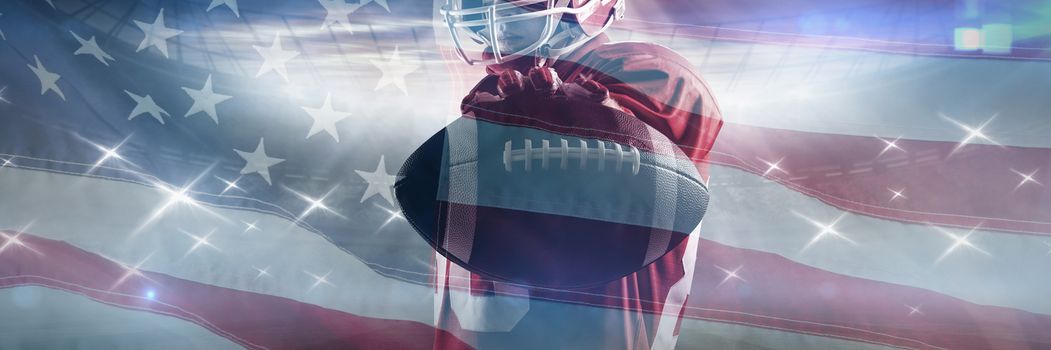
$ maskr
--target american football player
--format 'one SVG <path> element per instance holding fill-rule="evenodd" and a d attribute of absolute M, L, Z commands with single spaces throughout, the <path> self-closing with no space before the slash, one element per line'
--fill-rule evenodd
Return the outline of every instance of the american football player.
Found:
<path fill-rule="evenodd" d="M 457 56 L 469 65 L 484 66 L 488 74 L 462 99 L 462 113 L 476 118 L 500 118 L 492 113 L 495 108 L 509 108 L 526 117 L 543 112 L 546 98 L 565 98 L 596 102 L 632 114 L 674 141 L 696 164 L 704 180 L 708 179 L 705 161 L 722 124 L 721 115 L 710 90 L 688 60 L 664 46 L 641 42 L 612 42 L 604 32 L 625 14 L 626 0 L 439 0 L 442 25 L 448 30 Z M 580 289 L 566 290 L 513 285 L 495 281 L 437 255 L 435 321 L 438 327 L 479 348 L 665 349 L 674 348 L 691 283 L 698 239 L 696 233 L 636 273 L 606 284 Z M 434 347 L 444 349 L 452 343 L 438 335 Z M 514 119 L 503 118 L 501 123 L 517 123 Z"/>

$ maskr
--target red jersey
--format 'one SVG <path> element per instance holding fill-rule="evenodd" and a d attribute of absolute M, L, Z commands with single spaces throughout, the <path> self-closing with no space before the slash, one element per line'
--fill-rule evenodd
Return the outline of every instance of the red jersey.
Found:
<path fill-rule="evenodd" d="M 453 335 L 481 349 L 540 348 L 673 349 L 691 284 L 697 241 L 697 231 L 673 250 L 636 273 L 601 286 L 576 290 L 562 290 L 520 287 L 493 281 L 472 273 L 436 254 L 436 281 L 435 326 L 448 331 L 436 337 L 435 349 L 444 349 L 453 342 L 441 337 Z M 550 64 L 562 80 L 568 82 L 587 77 L 605 86 L 621 109 L 639 118 L 672 140 L 693 160 L 704 179 L 708 178 L 706 159 L 722 124 L 721 115 L 709 88 L 687 60 L 668 48 L 655 44 L 636 42 L 613 43 L 603 34 Z M 478 93 L 497 95 L 498 73 L 512 68 L 524 74 L 534 65 L 533 58 L 524 58 L 503 64 L 487 66 L 488 73 L 463 100 L 462 112 L 468 113 Z"/>

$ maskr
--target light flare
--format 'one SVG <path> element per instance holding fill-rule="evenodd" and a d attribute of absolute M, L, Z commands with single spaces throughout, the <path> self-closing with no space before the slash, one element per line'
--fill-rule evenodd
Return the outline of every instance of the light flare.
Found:
<path fill-rule="evenodd" d="M 937 258 L 936 263 L 940 262 L 957 250 L 958 248 L 963 247 L 969 248 L 979 252 L 988 256 L 992 255 L 984 250 L 973 244 L 969 239 L 981 225 L 980 224 L 963 235 L 958 235 L 948 231 L 938 226 L 932 225 L 931 226 L 952 240 L 954 242 Z"/>
<path fill-rule="evenodd" d="M 295 222 L 299 222 L 316 210 L 321 209 L 321 210 L 345 219 L 347 218 L 328 207 L 324 202 L 328 197 L 338 189 L 338 185 L 331 189 L 322 196 L 318 198 L 314 198 L 286 187 L 286 189 L 299 197 L 303 200 L 307 202 L 308 206 L 296 219 Z"/>
<path fill-rule="evenodd" d="M 315 281 L 312 286 L 308 290 L 308 291 L 312 290 L 322 284 L 324 284 L 335 287 L 327 278 L 331 273 L 331 269 L 330 271 L 320 276 L 312 273 L 308 271 L 303 272 L 315 279 Z"/>
<path fill-rule="evenodd" d="M 184 234 L 192 238 L 195 242 L 191 247 L 184 255 L 184 257 L 192 253 L 202 246 L 206 246 L 221 252 L 221 250 L 210 242 L 209 239 L 216 231 L 216 229 L 213 229 L 206 234 L 202 236 L 196 235 L 186 231 L 179 230 Z"/>
<path fill-rule="evenodd" d="M 903 194 L 904 190 L 904 189 L 900 190 L 896 190 L 889 188 L 887 189 L 893 194 L 891 199 L 888 201 L 893 201 L 897 199 L 898 198 L 907 199 L 907 197 Z"/>
<path fill-rule="evenodd" d="M 764 171 L 763 176 L 767 176 L 770 173 L 776 170 L 781 172 L 787 175 L 789 173 L 780 167 L 780 165 L 784 159 L 783 157 L 775 162 L 770 162 L 759 158 L 759 160 L 767 165 L 768 167 L 766 171 Z"/>
<path fill-rule="evenodd" d="M 249 222 L 242 221 L 242 222 L 245 226 L 245 228 L 243 232 L 246 233 L 253 230 L 260 230 L 257 226 L 257 222 L 253 222 L 249 223 Z"/>
<path fill-rule="evenodd" d="M 245 190 L 238 186 L 237 182 L 241 179 L 241 175 L 235 179 L 231 181 L 222 178 L 218 176 L 213 176 L 217 179 L 227 185 L 226 186 L 223 191 L 221 191 L 220 195 L 224 194 L 232 189 L 237 189 L 243 193 L 247 192 Z"/>
<path fill-rule="evenodd" d="M 967 132 L 967 134 L 964 139 L 959 142 L 950 153 L 950 155 L 955 154 L 960 149 L 968 144 L 972 143 L 975 139 L 982 140 L 993 145 L 1002 146 L 1001 144 L 995 141 L 985 134 L 984 130 L 999 114 L 995 114 L 980 125 L 976 127 L 970 126 L 956 120 L 943 114 L 939 114 L 942 118 L 952 123 Z"/>
<path fill-rule="evenodd" d="M 828 236 L 841 239 L 853 245 L 857 246 L 859 244 L 845 236 L 834 227 L 845 217 L 846 217 L 847 213 L 842 213 L 830 223 L 825 223 L 809 218 L 797 212 L 795 214 L 821 230 L 803 247 L 802 251 L 805 251 L 822 239 Z"/>
<path fill-rule="evenodd" d="M 21 237 L 24 233 L 29 231 L 30 227 L 36 222 L 33 220 L 19 228 L 13 234 L 4 231 L 0 231 L 0 250 L 0 256 L 8 249 L 12 247 L 15 247 L 28 250 L 38 255 L 43 256 L 43 253 L 33 248 L 24 242 Z"/>
<path fill-rule="evenodd" d="M 151 279 L 141 272 L 140 268 L 151 258 L 154 253 L 152 251 L 151 253 L 134 265 L 130 266 L 114 259 L 109 259 L 122 267 L 125 271 L 122 275 L 109 289 L 111 292 L 131 278 L 141 278 L 155 284 L 158 283 Z"/>
<path fill-rule="evenodd" d="M 1035 170 L 1027 174 L 1014 169 L 1009 169 L 1013 172 L 1022 177 L 1022 179 L 1019 184 L 1015 186 L 1014 190 L 1016 191 L 1023 186 L 1028 183 L 1033 183 L 1040 186 L 1043 186 L 1043 184 L 1033 178 L 1039 170 Z"/>
<path fill-rule="evenodd" d="M 389 214 L 389 216 L 385 222 L 378 227 L 377 232 L 390 223 L 395 220 L 405 220 L 405 218 L 400 210 L 394 210 L 390 209 L 378 204 L 373 204 Z"/>
<path fill-rule="evenodd" d="M 197 201 L 190 195 L 191 189 L 198 181 L 214 167 L 214 164 L 207 168 L 187 185 L 183 187 L 174 187 L 162 182 L 149 181 L 150 184 L 165 194 L 166 198 L 162 204 L 153 210 L 143 223 L 132 232 L 132 236 L 136 235 L 154 222 L 159 219 L 169 210 L 173 207 L 178 206 L 187 207 L 204 212 L 224 222 L 230 222 L 230 220 L 216 212 L 204 206 Z"/>
<path fill-rule="evenodd" d="M 921 309 L 922 305 L 913 306 L 906 304 L 905 306 L 910 310 L 907 316 L 910 317 L 917 314 L 922 316 L 923 312 L 919 309 Z"/>
<path fill-rule="evenodd" d="M 270 267 L 270 266 L 265 267 L 261 269 L 253 266 L 252 268 L 258 272 L 257 276 L 253 279 L 255 280 L 259 280 L 258 279 L 264 276 L 271 276 L 271 275 L 268 271 Z"/>
<path fill-rule="evenodd" d="M 726 275 L 724 278 L 716 287 L 720 286 L 733 279 L 739 280 L 743 282 L 748 282 L 740 276 L 739 272 L 743 267 L 743 265 L 739 266 L 735 269 L 731 270 L 721 267 L 717 265 L 713 265 L 718 269 L 722 271 Z"/>
<path fill-rule="evenodd" d="M 906 151 L 896 143 L 902 138 L 900 136 L 892 140 L 884 139 L 885 138 L 875 137 L 885 143 L 885 147 L 881 151 L 878 156 L 882 156 L 887 152 L 891 150 L 896 150 L 904 152 Z"/>

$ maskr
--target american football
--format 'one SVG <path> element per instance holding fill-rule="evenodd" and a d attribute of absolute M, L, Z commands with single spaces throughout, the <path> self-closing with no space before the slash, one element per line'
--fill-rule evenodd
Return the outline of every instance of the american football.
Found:
<path fill-rule="evenodd" d="M 671 140 L 634 116 L 598 104 L 575 101 L 555 102 L 547 108 L 560 114 L 575 114 L 554 121 L 531 118 L 461 117 L 431 137 L 411 155 L 402 168 L 394 191 L 407 220 L 441 254 L 470 270 L 501 281 L 553 288 L 578 288 L 613 281 L 643 268 L 682 242 L 699 224 L 709 202 L 707 188 L 695 165 Z"/>

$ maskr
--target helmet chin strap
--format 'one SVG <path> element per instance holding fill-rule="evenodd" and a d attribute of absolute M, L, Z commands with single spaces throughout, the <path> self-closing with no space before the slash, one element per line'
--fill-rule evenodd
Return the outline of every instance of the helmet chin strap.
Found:
<path fill-rule="evenodd" d="M 588 36 L 581 30 L 569 24 L 561 23 L 562 29 L 550 38 L 549 42 L 542 45 L 535 51 L 536 63 L 537 67 L 542 67 L 556 60 L 561 56 L 569 53 L 575 50 L 593 38 L 595 36 Z M 567 43 L 559 48 L 554 48 L 551 43 L 559 44 Z"/>
<path fill-rule="evenodd" d="M 559 57 L 575 50 L 589 41 L 598 35 L 588 35 L 579 27 L 563 22 L 559 22 L 559 28 L 555 34 L 548 39 L 548 43 L 542 45 L 536 50 L 537 66 L 541 66 L 555 60 Z M 617 14 L 609 17 L 597 33 L 604 33 L 618 17 L 623 16 L 623 7 L 616 9 Z M 566 45 L 559 48 L 553 48 L 551 43 L 558 43 L 561 41 L 569 42 Z"/>

